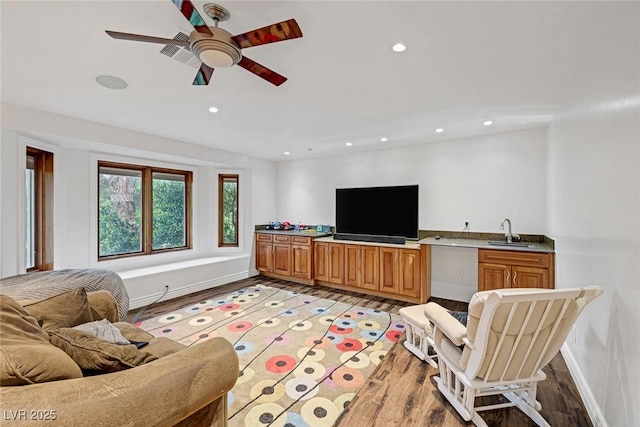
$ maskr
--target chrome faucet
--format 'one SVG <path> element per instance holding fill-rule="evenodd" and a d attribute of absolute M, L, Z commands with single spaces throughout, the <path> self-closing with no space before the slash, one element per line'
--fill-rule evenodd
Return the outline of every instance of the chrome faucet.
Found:
<path fill-rule="evenodd" d="M 502 221 L 500 228 L 502 230 L 504 230 L 504 223 L 507 222 L 508 224 L 508 233 L 505 233 L 506 240 L 508 243 L 512 243 L 513 240 L 513 236 L 512 232 L 511 223 L 510 219 L 506 218 Z"/>

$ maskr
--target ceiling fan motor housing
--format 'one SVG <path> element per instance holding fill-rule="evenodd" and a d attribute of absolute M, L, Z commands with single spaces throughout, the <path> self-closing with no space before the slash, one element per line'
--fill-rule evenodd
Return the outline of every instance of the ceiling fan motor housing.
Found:
<path fill-rule="evenodd" d="M 213 68 L 223 68 L 230 67 L 238 63 L 242 57 L 241 50 L 237 44 L 231 39 L 232 35 L 224 29 L 213 27 L 209 27 L 214 37 L 197 31 L 193 31 L 190 36 L 190 50 L 205 64 Z"/>

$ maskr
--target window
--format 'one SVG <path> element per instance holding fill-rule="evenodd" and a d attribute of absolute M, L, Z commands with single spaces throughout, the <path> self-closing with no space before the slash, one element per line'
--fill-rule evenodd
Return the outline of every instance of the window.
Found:
<path fill-rule="evenodd" d="M 218 180 L 218 192 L 219 196 L 218 217 L 219 221 L 218 232 L 218 242 L 219 246 L 238 246 L 238 205 L 239 183 L 239 175 L 220 174 Z"/>
<path fill-rule="evenodd" d="M 98 162 L 98 259 L 110 259 L 124 256 L 143 255 L 158 252 L 191 248 L 191 190 L 192 172 L 116 163 Z"/>
<path fill-rule="evenodd" d="M 53 270 L 53 154 L 49 152 L 30 147 L 26 147 L 25 197 L 25 247 L 24 262 L 27 271 L 46 270 Z"/>

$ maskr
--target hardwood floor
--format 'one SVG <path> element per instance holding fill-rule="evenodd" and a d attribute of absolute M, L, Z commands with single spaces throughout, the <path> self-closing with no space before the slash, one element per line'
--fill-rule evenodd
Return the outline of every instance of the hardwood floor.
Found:
<path fill-rule="evenodd" d="M 334 427 L 375 426 L 385 427 L 392 426 L 412 427 L 435 426 L 465 426 L 473 424 L 464 421 L 438 391 L 433 377 L 438 375 L 437 370 L 414 356 L 402 345 L 404 335 L 357 393 L 354 399 L 335 424 Z M 149 307 L 139 316 L 140 309 L 130 311 L 126 321 L 131 321 L 137 316 L 143 320 L 207 299 L 215 298 L 245 287 L 262 283 L 274 287 L 279 287 L 319 297 L 357 304 L 366 308 L 374 308 L 398 314 L 399 309 L 412 304 L 391 299 L 371 297 L 356 293 L 319 286 L 302 285 L 287 281 L 258 276 L 179 298 L 160 302 Z M 542 405 L 541 415 L 554 427 L 591 427 L 592 423 L 562 356 L 558 354 L 544 370 L 548 380 L 540 382 L 538 388 L 538 399 Z M 489 426 L 504 427 L 534 426 L 535 424 L 518 409 L 507 408 L 483 412 L 482 416 Z M 454 301 L 433 298 L 429 301 L 434 301 L 451 310 L 466 311 L 467 304 Z"/>

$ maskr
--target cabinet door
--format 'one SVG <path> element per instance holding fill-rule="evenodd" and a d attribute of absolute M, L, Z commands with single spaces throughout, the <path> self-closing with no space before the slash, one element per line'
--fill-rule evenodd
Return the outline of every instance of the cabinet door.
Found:
<path fill-rule="evenodd" d="M 402 249 L 399 252 L 400 261 L 399 262 L 400 267 L 399 282 L 399 293 L 406 296 L 417 297 L 420 295 L 420 250 Z"/>
<path fill-rule="evenodd" d="M 483 291 L 487 290 L 508 288 L 511 287 L 511 266 L 500 264 L 480 263 L 478 265 L 478 291 Z"/>
<path fill-rule="evenodd" d="M 329 267 L 328 247 L 329 247 L 328 243 L 323 243 L 319 242 L 314 244 L 314 279 L 321 281 L 329 281 L 328 265 Z"/>
<path fill-rule="evenodd" d="M 272 259 L 273 261 L 272 252 L 272 242 L 264 242 L 258 241 L 256 245 L 256 268 L 260 271 L 273 272 L 273 268 Z"/>
<path fill-rule="evenodd" d="M 380 277 L 379 290 L 385 292 L 398 294 L 399 289 L 399 250 L 394 248 L 384 247 L 380 247 Z"/>
<path fill-rule="evenodd" d="M 291 245 L 292 257 L 292 276 L 307 279 L 312 279 L 312 254 L 310 246 L 293 244 Z"/>
<path fill-rule="evenodd" d="M 347 285 L 357 287 L 361 286 L 361 249 L 360 245 L 344 244 L 345 263 L 344 268 L 345 269 L 344 276 L 344 284 Z"/>
<path fill-rule="evenodd" d="M 339 284 L 344 284 L 344 245 L 340 244 L 330 243 L 328 247 L 328 281 L 332 283 Z"/>
<path fill-rule="evenodd" d="M 379 286 L 379 282 L 380 262 L 379 247 L 371 246 L 360 246 L 361 268 L 361 279 L 360 286 L 363 288 L 373 290 L 378 290 Z"/>
<path fill-rule="evenodd" d="M 549 280 L 549 269 L 518 266 L 513 266 L 512 269 L 511 287 L 516 288 L 551 288 Z"/>
<path fill-rule="evenodd" d="M 284 244 L 278 243 L 273 243 L 273 272 L 278 274 L 290 276 L 291 274 L 291 247 L 289 243 Z"/>

